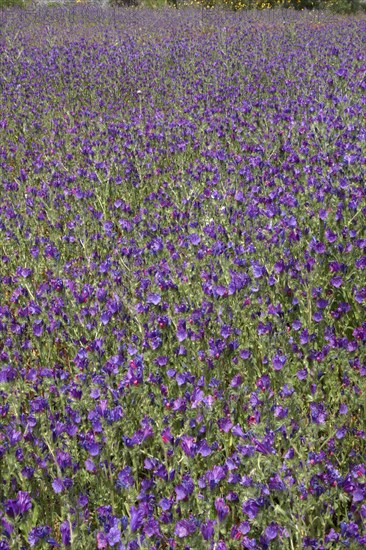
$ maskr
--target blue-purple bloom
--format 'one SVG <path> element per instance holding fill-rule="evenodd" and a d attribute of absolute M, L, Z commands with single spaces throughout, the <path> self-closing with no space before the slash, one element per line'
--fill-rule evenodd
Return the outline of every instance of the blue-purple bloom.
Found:
<path fill-rule="evenodd" d="M 228 516 L 230 509 L 223 498 L 216 498 L 215 501 L 215 508 L 217 513 L 218 519 L 220 522 L 224 521 L 227 516 Z"/>
<path fill-rule="evenodd" d="M 287 359 L 285 355 L 281 354 L 276 354 L 273 359 L 272 361 L 274 369 L 277 370 L 277 371 L 282 369 L 285 364 Z"/>
<path fill-rule="evenodd" d="M 71 541 L 71 528 L 70 521 L 68 520 L 64 520 L 66 521 L 63 521 L 60 527 L 60 528 L 62 543 L 65 547 L 66 546 L 70 545 Z"/>
<path fill-rule="evenodd" d="M 174 533 L 180 538 L 185 538 L 194 533 L 197 529 L 196 524 L 191 520 L 190 520 L 185 519 L 181 520 L 176 523 Z"/>
<path fill-rule="evenodd" d="M 130 527 L 132 532 L 135 532 L 141 528 L 143 524 L 144 516 L 143 510 L 139 507 L 130 506 Z"/>
<path fill-rule="evenodd" d="M 32 508 L 31 498 L 28 492 L 24 491 L 19 491 L 16 498 L 7 500 L 4 505 L 5 511 L 8 516 L 12 518 L 16 518 L 23 515 Z"/>

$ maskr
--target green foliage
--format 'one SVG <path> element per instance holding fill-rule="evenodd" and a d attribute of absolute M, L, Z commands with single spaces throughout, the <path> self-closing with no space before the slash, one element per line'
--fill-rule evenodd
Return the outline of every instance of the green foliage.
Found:
<path fill-rule="evenodd" d="M 167 6 L 177 8 L 192 6 L 205 9 L 222 8 L 235 11 L 244 10 L 261 10 L 289 8 L 299 11 L 306 10 L 318 10 L 329 11 L 340 14 L 353 14 L 366 9 L 366 4 L 356 0 L 109 0 L 109 5 L 113 7 L 135 7 L 162 8 Z M 0 0 L 0 2 L 7 1 L 21 2 L 23 0 Z"/>
<path fill-rule="evenodd" d="M 26 7 L 27 3 L 25 0 L 0 0 L 0 10 L 2 10 L 8 8 L 16 7 L 17 8 L 22 8 Z"/>
<path fill-rule="evenodd" d="M 332 0 L 325 4 L 325 8 L 336 13 L 343 14 L 353 14 L 361 10 L 366 8 L 364 4 L 363 6 L 359 0 Z"/>
<path fill-rule="evenodd" d="M 138 5 L 138 0 L 110 0 L 109 4 L 113 7 L 137 7 Z"/>

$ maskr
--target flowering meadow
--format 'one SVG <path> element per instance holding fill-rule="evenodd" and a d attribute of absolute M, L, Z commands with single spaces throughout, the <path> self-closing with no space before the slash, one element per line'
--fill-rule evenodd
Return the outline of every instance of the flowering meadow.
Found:
<path fill-rule="evenodd" d="M 138 550 L 333 549 L 366 547 L 366 185 L 366 19 L 291 12 L 254 13 L 195 10 L 104 9 L 83 6 L 67 11 L 45 7 L 41 13 L 8 11 L 3 14 L 0 44 L 0 550 L 55 548 Z"/>

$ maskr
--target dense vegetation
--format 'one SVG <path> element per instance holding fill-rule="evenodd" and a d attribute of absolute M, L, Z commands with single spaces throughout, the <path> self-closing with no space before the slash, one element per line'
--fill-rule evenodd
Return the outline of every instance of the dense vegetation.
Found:
<path fill-rule="evenodd" d="M 210 9 L 217 8 L 226 9 L 234 11 L 249 10 L 287 9 L 290 8 L 297 10 L 326 10 L 330 12 L 347 14 L 364 13 L 366 9 L 366 0 L 0 0 L 0 11 L 13 7 L 37 11 L 39 7 L 49 6 L 69 9 L 80 4 L 88 4 L 93 6 L 94 8 L 98 7 L 104 8 L 109 6 L 113 8 L 127 7 L 134 8 L 140 7 L 160 9 L 170 6 L 178 9 L 182 9 L 193 6 L 202 9 Z"/>
<path fill-rule="evenodd" d="M 269 15 L 222 12 L 79 9 L 68 14 L 44 8 L 42 20 L 29 11 L 20 19 L 10 10 L 3 21 L 0 49 L 0 458 L 0 549 L 67 547 L 87 549 L 236 549 L 363 548 L 366 543 L 366 454 L 365 191 L 366 123 L 365 20 L 288 12 Z"/>

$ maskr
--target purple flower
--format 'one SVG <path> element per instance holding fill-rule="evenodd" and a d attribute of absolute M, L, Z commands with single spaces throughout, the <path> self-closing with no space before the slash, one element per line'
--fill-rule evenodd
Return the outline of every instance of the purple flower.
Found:
<path fill-rule="evenodd" d="M 316 424 L 324 424 L 326 420 L 327 416 L 327 413 L 325 407 L 323 403 L 319 403 L 313 402 L 314 403 L 310 403 L 310 411 L 311 421 Z"/>
<path fill-rule="evenodd" d="M 265 539 L 266 537 L 267 541 L 271 541 L 275 539 L 277 537 L 278 533 L 278 525 L 274 523 L 270 523 L 265 530 Z"/>
<path fill-rule="evenodd" d="M 243 431 L 240 425 L 238 424 L 234 426 L 233 426 L 232 430 L 232 434 L 238 437 L 246 438 L 246 434 Z"/>
<path fill-rule="evenodd" d="M 284 491 L 286 489 L 286 485 L 285 484 L 282 480 L 280 476 L 276 473 L 273 477 L 270 478 L 268 485 L 269 489 L 274 490 Z"/>
<path fill-rule="evenodd" d="M 215 508 L 218 515 L 218 518 L 220 522 L 224 521 L 227 516 L 228 516 L 230 509 L 223 498 L 216 498 L 215 501 Z"/>
<path fill-rule="evenodd" d="M 132 475 L 132 471 L 130 467 L 131 466 L 126 466 L 125 468 L 120 471 L 118 475 L 118 479 L 116 485 L 121 488 L 125 489 L 129 487 L 132 487 L 134 483 L 134 479 Z"/>
<path fill-rule="evenodd" d="M 201 525 L 201 533 L 204 540 L 207 541 L 213 537 L 214 533 L 214 531 L 215 521 L 212 520 L 208 520 L 207 522 Z"/>
<path fill-rule="evenodd" d="M 247 515 L 250 519 L 254 519 L 257 515 L 259 511 L 260 508 L 256 500 L 252 499 L 249 499 L 243 504 L 242 509 L 243 513 Z"/>
<path fill-rule="evenodd" d="M 96 467 L 92 459 L 90 458 L 88 458 L 84 463 L 85 467 L 88 472 L 96 473 Z M 54 487 L 55 492 L 57 492 L 55 489 Z"/>
<path fill-rule="evenodd" d="M 154 293 L 150 293 L 147 297 L 147 303 L 149 303 L 154 305 L 158 305 L 161 301 L 161 296 L 158 294 Z"/>
<path fill-rule="evenodd" d="M 39 320 L 35 320 L 33 324 L 33 332 L 36 337 L 40 337 L 42 335 L 43 331 L 43 324 L 44 324 L 42 319 L 37 319 Z"/>
<path fill-rule="evenodd" d="M 247 537 L 244 537 L 242 541 L 242 544 L 245 549 L 250 550 L 257 550 L 258 548 L 257 543 L 255 538 L 251 539 Z"/>
<path fill-rule="evenodd" d="M 175 532 L 174 530 L 175 535 L 179 537 L 179 538 L 183 538 L 187 537 L 192 534 L 196 531 L 196 526 L 194 522 L 186 519 L 184 519 L 177 522 L 175 528 Z"/>
<path fill-rule="evenodd" d="M 41 526 L 35 527 L 31 529 L 28 535 L 28 541 L 31 548 L 32 548 L 37 545 L 40 540 L 48 538 L 47 539 L 47 543 L 49 540 L 51 532 L 51 528 L 50 527 L 46 525 L 47 526 Z M 54 546 L 58 546 L 57 542 L 56 544 L 55 542 Z"/>
<path fill-rule="evenodd" d="M 265 266 L 263 266 L 255 262 L 253 262 L 252 267 L 253 275 L 255 279 L 259 279 L 264 276 L 265 276 L 267 272 Z"/>
<path fill-rule="evenodd" d="M 188 336 L 188 334 L 186 328 L 186 324 L 185 320 L 179 320 L 178 323 L 176 334 L 179 342 L 183 342 Z"/>
<path fill-rule="evenodd" d="M 281 259 L 275 263 L 274 268 L 275 273 L 279 274 L 283 272 L 285 268 L 285 265 L 283 260 Z"/>
<path fill-rule="evenodd" d="M 353 502 L 353 503 L 357 503 L 362 501 L 366 496 L 366 488 L 359 486 L 352 492 Z"/>
<path fill-rule="evenodd" d="M 319 541 L 317 539 L 308 537 L 304 537 L 302 542 L 303 544 L 303 548 L 312 548 L 317 549 L 319 545 Z"/>
<path fill-rule="evenodd" d="M 243 521 L 245 522 L 241 522 L 239 526 L 239 530 L 242 535 L 245 535 L 250 531 L 251 527 L 248 521 Z"/>
<path fill-rule="evenodd" d="M 230 431 L 233 426 L 233 424 L 230 418 L 231 417 L 223 417 L 225 418 L 221 418 L 217 421 L 220 431 L 227 433 Z"/>
<path fill-rule="evenodd" d="M 297 371 L 296 375 L 299 380 L 303 380 L 307 378 L 307 376 L 308 372 L 306 368 L 305 368 L 298 371 Z"/>
<path fill-rule="evenodd" d="M 144 516 L 142 509 L 140 507 L 138 508 L 131 506 L 130 511 L 130 527 L 132 532 L 134 532 L 141 528 L 143 524 L 143 520 Z"/>
<path fill-rule="evenodd" d="M 244 349 L 240 351 L 240 357 L 244 360 L 246 360 L 250 358 L 251 354 L 250 350 L 248 349 Z"/>
<path fill-rule="evenodd" d="M 276 354 L 272 360 L 273 365 L 274 369 L 278 371 L 282 369 L 285 364 L 287 359 L 285 355 L 282 355 Z"/>
<path fill-rule="evenodd" d="M 2 533 L 8 538 L 10 538 L 14 530 L 14 526 L 10 523 L 4 518 L 2 518 L 1 521 Z"/>
<path fill-rule="evenodd" d="M 185 454 L 189 457 L 191 457 L 195 456 L 197 447 L 195 440 L 195 439 L 189 436 L 184 434 L 182 437 L 181 442 L 181 447 Z"/>
<path fill-rule="evenodd" d="M 32 274 L 32 270 L 29 268 L 20 268 L 19 273 L 23 278 L 27 278 Z"/>
<path fill-rule="evenodd" d="M 166 366 L 168 362 L 168 357 L 164 356 L 158 356 L 154 361 L 155 364 L 159 366 Z"/>
<path fill-rule="evenodd" d="M 195 409 L 202 401 L 204 397 L 204 393 L 199 387 L 195 387 L 192 393 L 191 400 L 191 405 L 192 409 Z"/>
<path fill-rule="evenodd" d="M 300 343 L 303 345 L 307 344 L 309 340 L 309 334 L 307 329 L 306 329 L 302 331 L 300 335 Z"/>
<path fill-rule="evenodd" d="M 324 254 L 326 251 L 326 247 L 324 243 L 322 242 L 318 242 L 314 245 L 314 249 L 317 254 Z"/>
<path fill-rule="evenodd" d="M 55 478 L 52 483 L 52 487 L 55 493 L 57 494 L 61 493 L 64 489 L 65 488 L 62 479 L 58 478 Z"/>
<path fill-rule="evenodd" d="M 198 454 L 199 454 L 204 457 L 208 456 L 212 453 L 212 449 L 208 444 L 206 440 L 204 439 L 203 441 L 202 439 L 198 445 Z"/>
<path fill-rule="evenodd" d="M 159 506 L 161 507 L 163 511 L 169 511 L 174 501 L 166 498 L 162 498 L 159 502 Z"/>
<path fill-rule="evenodd" d="M 337 439 L 343 439 L 347 433 L 347 429 L 345 425 L 337 430 L 335 435 Z"/>
<path fill-rule="evenodd" d="M 274 416 L 277 418 L 282 419 L 286 417 L 288 413 L 288 409 L 287 407 L 285 408 L 280 405 L 277 405 L 274 410 Z"/>
<path fill-rule="evenodd" d="M 68 546 L 71 542 L 71 526 L 69 521 L 65 520 L 61 525 L 60 528 L 61 536 L 63 545 Z"/>
<path fill-rule="evenodd" d="M 336 288 L 340 288 L 342 286 L 343 282 L 343 278 L 340 276 L 336 276 L 331 279 L 331 284 Z"/>
<path fill-rule="evenodd" d="M 103 226 L 105 232 L 108 237 L 112 237 L 113 235 L 113 231 L 114 223 L 111 221 L 106 221 Z"/>
<path fill-rule="evenodd" d="M 114 546 L 120 541 L 121 537 L 121 533 L 120 529 L 116 526 L 112 526 L 107 535 L 107 539 L 109 546 L 113 547 Z"/>
<path fill-rule="evenodd" d="M 23 491 L 19 491 L 17 495 L 16 499 L 11 499 L 5 502 L 4 506 L 6 514 L 10 517 L 15 518 L 24 514 L 32 508 L 31 498 L 28 492 Z"/>
<path fill-rule="evenodd" d="M 99 550 L 103 550 L 108 547 L 108 542 L 106 536 L 104 532 L 98 532 L 97 535 L 97 549 Z"/>
<path fill-rule="evenodd" d="M 92 457 L 98 456 L 100 452 L 100 448 L 99 444 L 95 442 L 91 442 L 91 443 L 86 444 L 86 449 Z"/>
<path fill-rule="evenodd" d="M 315 313 L 314 311 L 313 318 L 315 322 L 320 322 L 323 318 L 322 312 L 320 311 L 316 311 Z"/>
<path fill-rule="evenodd" d="M 226 477 L 226 473 L 224 468 L 220 466 L 215 465 L 212 470 L 207 471 L 206 476 L 205 476 L 211 490 L 212 490 Z"/>
<path fill-rule="evenodd" d="M 363 288 L 356 292 L 355 293 L 354 298 L 355 296 L 355 300 L 359 303 L 363 303 L 361 302 L 366 301 L 366 287 L 363 287 Z"/>
<path fill-rule="evenodd" d="M 112 313 L 109 311 L 107 310 L 103 312 L 100 317 L 101 322 L 103 325 L 107 325 L 111 319 L 112 317 Z"/>
<path fill-rule="evenodd" d="M 147 537 L 160 536 L 160 531 L 159 524 L 157 520 L 153 518 L 151 518 L 145 523 L 144 528 L 144 533 Z"/>
<path fill-rule="evenodd" d="M 241 190 L 237 190 L 235 193 L 234 198 L 237 202 L 243 202 L 244 200 L 244 194 Z"/>
<path fill-rule="evenodd" d="M 325 541 L 326 543 L 331 542 L 336 542 L 339 540 L 340 536 L 332 527 L 325 537 Z"/>
<path fill-rule="evenodd" d="M 201 239 L 199 235 L 197 234 L 191 234 L 189 237 L 190 242 L 195 246 L 197 246 L 201 241 Z"/>
<path fill-rule="evenodd" d="M 177 501 L 183 500 L 185 499 L 193 493 L 194 489 L 194 484 L 191 478 L 187 475 L 186 474 L 183 478 L 182 483 L 178 485 L 175 487 L 175 491 L 177 496 Z"/>
<path fill-rule="evenodd" d="M 348 412 L 348 408 L 346 404 L 341 404 L 339 407 L 339 414 L 347 414 Z"/>

